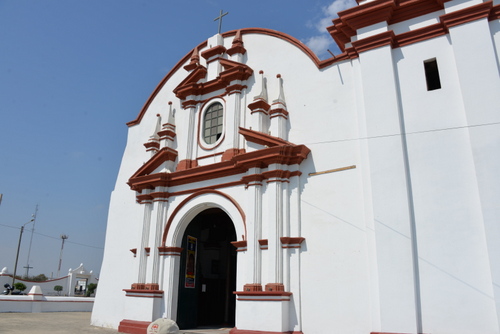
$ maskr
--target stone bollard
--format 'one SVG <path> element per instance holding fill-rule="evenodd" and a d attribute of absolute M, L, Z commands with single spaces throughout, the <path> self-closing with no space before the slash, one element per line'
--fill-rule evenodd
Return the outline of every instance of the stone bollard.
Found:
<path fill-rule="evenodd" d="M 38 313 L 42 312 L 42 304 L 40 301 L 44 299 L 42 291 L 40 286 L 36 285 L 34 285 L 28 294 L 32 301 L 32 313 Z"/>
<path fill-rule="evenodd" d="M 147 329 L 147 334 L 178 334 L 179 332 L 179 328 L 175 322 L 174 320 L 163 318 L 159 318 L 150 324 Z"/>

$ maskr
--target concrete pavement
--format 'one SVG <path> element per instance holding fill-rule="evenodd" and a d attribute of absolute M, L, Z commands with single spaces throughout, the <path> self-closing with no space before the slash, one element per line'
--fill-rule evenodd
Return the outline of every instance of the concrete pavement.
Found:
<path fill-rule="evenodd" d="M 0 334 L 7 334 L 76 334 L 115 334 L 119 333 L 117 330 L 91 326 L 90 323 L 91 312 L 47 312 L 45 313 L 0 313 Z M 230 329 L 207 329 L 181 330 L 178 334 L 228 334 Z"/>

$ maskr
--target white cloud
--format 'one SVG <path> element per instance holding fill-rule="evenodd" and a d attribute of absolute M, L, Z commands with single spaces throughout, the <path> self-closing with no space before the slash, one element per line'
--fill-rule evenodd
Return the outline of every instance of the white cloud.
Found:
<path fill-rule="evenodd" d="M 322 13 L 317 21 L 310 24 L 315 27 L 320 34 L 308 38 L 305 43 L 309 48 L 319 56 L 324 56 L 327 54 L 327 50 L 330 45 L 334 43 L 334 42 L 330 35 L 327 33 L 326 28 L 332 25 L 332 20 L 339 16 L 336 14 L 340 11 L 356 6 L 356 0 L 333 0 L 329 5 L 322 8 Z"/>
<path fill-rule="evenodd" d="M 315 54 L 320 55 L 324 53 L 329 47 L 333 42 L 332 38 L 328 35 L 326 34 L 322 34 L 324 35 L 319 35 L 310 37 L 305 43 Z"/>
<path fill-rule="evenodd" d="M 329 6 L 324 8 L 323 10 L 325 14 L 336 17 L 338 12 L 342 11 L 349 8 L 353 7 L 357 4 L 355 0 L 334 0 Z"/>

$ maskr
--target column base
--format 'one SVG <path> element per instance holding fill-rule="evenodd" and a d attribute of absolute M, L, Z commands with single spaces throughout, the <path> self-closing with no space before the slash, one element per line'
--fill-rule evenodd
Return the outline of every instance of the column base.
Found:
<path fill-rule="evenodd" d="M 257 291 L 262 291 L 262 285 L 258 283 L 253 283 L 251 284 L 245 284 L 243 290 L 246 291 L 250 292 Z"/>
<path fill-rule="evenodd" d="M 125 319 L 120 322 L 118 329 L 118 332 L 122 333 L 133 334 L 145 334 L 147 333 L 147 329 L 150 323 L 151 322 L 143 321 L 138 321 Z"/>
<path fill-rule="evenodd" d="M 284 286 L 282 283 L 269 283 L 265 285 L 265 291 L 272 291 L 279 292 L 283 292 L 285 291 Z"/>

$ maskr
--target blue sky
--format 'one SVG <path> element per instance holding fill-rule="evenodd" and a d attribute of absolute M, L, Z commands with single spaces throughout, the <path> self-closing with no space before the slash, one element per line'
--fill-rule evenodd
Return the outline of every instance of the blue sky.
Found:
<path fill-rule="evenodd" d="M 322 59 L 328 57 L 327 49 L 339 52 L 324 28 L 329 25 L 336 12 L 356 5 L 354 0 L 283 0 L 246 2 L 209 0 L 0 0 L 0 193 L 4 194 L 0 208 L 0 269 L 6 267 L 13 272 L 20 227 L 30 219 L 39 205 L 30 257 L 30 274 L 57 275 L 62 233 L 70 236 L 65 243 L 61 275 L 83 263 L 87 269 L 99 274 L 103 251 L 109 198 L 115 182 L 126 141 L 127 129 L 125 123 L 134 119 L 155 87 L 173 66 L 194 47 L 217 32 L 217 23 L 213 21 L 221 9 L 230 13 L 223 18 L 222 31 L 251 27 L 268 28 L 286 33 L 308 44 Z M 17 272 L 24 275 L 32 225 L 28 224 L 24 233 Z"/>

